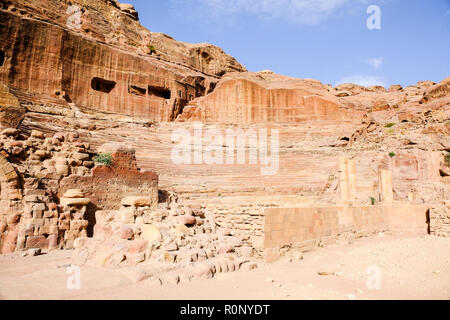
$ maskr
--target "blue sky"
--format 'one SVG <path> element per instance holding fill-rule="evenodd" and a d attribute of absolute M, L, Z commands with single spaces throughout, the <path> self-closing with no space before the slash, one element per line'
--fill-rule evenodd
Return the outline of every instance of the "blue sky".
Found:
<path fill-rule="evenodd" d="M 251 71 L 270 70 L 278 73 L 300 78 L 312 78 L 335 85 L 342 82 L 352 82 L 367 85 L 380 84 L 386 86 L 393 84 L 411 85 L 424 80 L 440 81 L 450 76 L 450 0 L 163 0 L 129 0 L 139 12 L 141 23 L 151 31 L 166 33 L 180 41 L 195 43 L 207 42 L 218 46 L 234 57 Z M 371 15 L 366 12 L 370 5 L 377 5 L 381 10 L 381 30 L 368 30 L 367 20 Z"/>

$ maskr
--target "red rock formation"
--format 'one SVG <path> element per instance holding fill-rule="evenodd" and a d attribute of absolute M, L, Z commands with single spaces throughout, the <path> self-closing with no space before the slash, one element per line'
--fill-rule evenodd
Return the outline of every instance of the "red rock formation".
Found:
<path fill-rule="evenodd" d="M 86 29 L 78 30 L 69 29 L 67 25 L 67 13 L 68 3 L 53 0 L 36 3 L 14 1 L 4 4 L 0 14 L 2 32 L 0 34 L 0 52 L 2 56 L 0 71 L 0 81 L 10 87 L 23 103 L 43 104 L 68 109 L 71 103 L 83 110 L 91 110 L 130 115 L 149 120 L 170 121 L 174 119 L 188 102 L 211 91 L 217 79 L 216 74 L 222 74 L 231 70 L 244 70 L 237 62 L 217 48 L 200 46 L 194 53 L 190 53 L 194 45 L 179 44 L 183 49 L 176 49 L 180 52 L 188 52 L 181 60 L 181 54 L 169 61 L 135 50 L 130 50 L 126 45 L 107 40 L 111 33 L 117 32 L 117 27 L 108 15 L 115 13 L 120 15 L 122 23 L 118 23 L 121 29 L 130 23 L 130 30 L 126 33 L 128 37 L 143 37 L 141 33 L 149 32 L 126 14 L 104 1 L 95 1 L 85 8 L 82 26 Z M 206 54 L 208 63 L 201 61 Z M 36 18 L 52 21 L 48 23 Z"/>
<path fill-rule="evenodd" d="M 25 108 L 21 107 L 19 102 L 17 98 L 9 92 L 8 88 L 2 84 L 0 84 L 0 130 L 7 128 L 17 128 L 23 119 L 25 115 Z"/>
<path fill-rule="evenodd" d="M 96 209 L 118 209 L 124 197 L 148 195 L 153 205 L 158 199 L 158 183 L 169 199 L 179 199 L 180 203 L 212 214 L 220 226 L 243 234 L 253 246 L 262 236 L 251 232 L 254 225 L 262 226 L 263 215 L 251 211 L 266 206 L 311 206 L 318 203 L 334 204 L 339 200 L 358 205 L 371 205 L 371 199 L 382 199 L 382 192 L 393 194 L 388 201 L 407 201 L 415 203 L 435 203 L 448 198 L 450 184 L 440 164 L 450 145 L 449 137 L 450 99 L 447 79 L 438 84 L 427 81 L 404 88 L 363 87 L 347 83 L 334 88 L 314 80 L 295 79 L 268 72 L 250 73 L 219 48 L 204 44 L 195 45 L 178 42 L 168 36 L 149 32 L 140 25 L 135 10 L 114 0 L 97 0 L 84 4 L 75 0 L 83 9 L 80 29 L 72 29 L 67 25 L 69 2 L 52 0 L 31 1 L 12 0 L 0 2 L 0 82 L 6 86 L 0 92 L 0 123 L 19 129 L 5 131 L 1 147 L 12 160 L 10 164 L 0 161 L 5 173 L 18 172 L 31 176 L 23 193 L 36 192 L 42 199 L 30 196 L 28 218 L 33 229 L 16 230 L 21 222 L 13 212 L 2 211 L 0 245 L 6 253 L 19 248 L 50 247 L 59 241 L 58 230 L 65 230 L 64 246 L 71 247 L 73 240 L 83 234 L 86 222 L 79 212 L 66 211 L 68 201 L 83 201 L 64 197 L 67 190 L 80 189 Z M 279 170 L 272 176 L 262 176 L 260 165 L 238 164 L 234 165 L 178 164 L 171 161 L 172 133 L 179 128 L 191 133 L 196 120 L 208 123 L 205 129 L 261 129 L 278 130 L 280 139 Z M 92 168 L 91 153 L 82 143 L 70 146 L 61 143 L 71 137 L 53 133 L 61 131 L 70 132 L 79 131 L 82 140 L 89 142 L 94 151 L 105 142 L 114 141 L 136 149 L 136 159 L 132 151 L 111 149 L 103 151 L 113 154 L 114 166 Z M 19 213 L 22 194 L 17 176 L 11 182 L 5 174 L 1 187 L 3 208 L 15 208 Z M 15 116 L 5 108 L 20 108 L 20 102 L 28 113 Z M 161 205 L 161 216 L 176 200 Z M 177 119 L 179 123 L 141 123 L 150 120 L 165 122 Z M 183 219 L 184 223 L 199 221 L 191 215 Z M 65 201 L 52 202 L 53 193 Z M 33 129 L 42 130 L 38 137 L 33 137 Z M 79 216 L 71 229 L 72 214 Z M 57 153 L 64 153 L 62 164 Z M 124 237 L 131 238 L 131 232 L 124 232 Z M 138 166 L 151 172 L 139 172 Z"/>
<path fill-rule="evenodd" d="M 424 101 L 427 102 L 442 98 L 447 97 L 450 95 L 450 76 L 439 83 L 437 84 L 430 84 L 427 88 L 426 93 L 425 91 Z"/>
<path fill-rule="evenodd" d="M 232 57 L 224 53 L 222 49 L 209 44 L 192 44 L 176 41 L 169 36 L 159 33 L 152 33 L 139 23 L 138 15 L 133 6 L 129 4 L 122 4 L 115 0 L 43 0 L 37 1 L 15 0 L 7 1 L 1 1 L 2 9 L 26 17 L 46 21 L 66 29 L 70 25 L 72 31 L 91 39 L 125 49 L 129 52 L 153 56 L 171 63 L 184 65 L 192 69 L 198 70 L 210 75 L 221 75 L 227 72 L 236 71 L 244 71 L 247 70 Z M 81 21 L 78 27 L 77 17 Z M 68 11 L 70 5 L 75 7 Z"/>
<path fill-rule="evenodd" d="M 209 123 L 234 123 L 238 124 L 261 123 L 295 123 L 313 120 L 354 121 L 362 118 L 363 112 L 342 105 L 337 98 L 329 94 L 325 87 L 317 81 L 294 79 L 267 72 L 255 73 L 246 73 L 231 74 L 224 77 L 211 94 L 193 101 L 184 111 L 179 120 L 201 121 Z"/>

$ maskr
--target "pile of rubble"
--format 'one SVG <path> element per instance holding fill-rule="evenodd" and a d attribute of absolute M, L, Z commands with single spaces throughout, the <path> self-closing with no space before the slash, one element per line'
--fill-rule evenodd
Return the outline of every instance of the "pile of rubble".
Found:
<path fill-rule="evenodd" d="M 123 268 L 124 272 L 136 281 L 152 276 L 160 283 L 175 283 L 187 281 L 194 277 L 212 277 L 215 273 L 230 272 L 244 268 L 254 268 L 256 255 L 253 248 L 243 245 L 246 239 L 232 234 L 228 230 L 217 233 L 216 224 L 205 213 L 203 208 L 195 209 L 174 204 L 161 204 L 158 209 L 152 209 L 152 204 L 149 198 L 143 197 L 127 197 L 122 200 L 122 207 L 118 210 L 97 211 L 93 238 L 78 238 L 75 243 L 76 249 L 72 258 L 73 264 L 112 268 Z M 77 189 L 69 192 L 77 193 Z"/>
<path fill-rule="evenodd" d="M 39 131 L 33 131 L 28 136 L 18 130 L 9 128 L 2 131 L 0 139 L 3 180 L 2 185 L 2 206 L 0 210 L 0 246 L 1 252 L 6 253 L 29 248 L 53 249 L 58 248 L 72 248 L 74 240 L 78 237 L 86 234 L 87 222 L 84 218 L 89 199 L 85 199 L 80 203 L 77 195 L 67 194 L 66 199 L 59 201 L 57 196 L 62 179 L 72 174 L 81 175 L 89 175 L 91 170 L 95 166 L 89 144 L 80 142 L 77 132 L 65 133 L 59 132 L 53 135 L 46 135 Z"/>

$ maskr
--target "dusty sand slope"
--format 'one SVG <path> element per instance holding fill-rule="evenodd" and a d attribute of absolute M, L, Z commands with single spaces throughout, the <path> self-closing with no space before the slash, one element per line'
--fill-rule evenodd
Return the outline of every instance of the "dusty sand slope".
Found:
<path fill-rule="evenodd" d="M 212 280 L 198 280 L 186 285 L 156 287 L 145 281 L 134 285 L 117 270 L 81 268 L 81 290 L 68 290 L 66 284 L 69 276 L 66 272 L 71 251 L 52 252 L 38 257 L 22 257 L 19 253 L 0 257 L 0 299 L 223 299 L 227 300 L 240 299 L 438 299 L 450 299 L 450 239 L 429 236 L 403 239 L 391 236 L 380 235 L 372 238 L 361 239 L 351 244 L 334 245 L 306 254 L 303 260 L 295 262 L 280 261 L 274 264 L 263 266 L 254 271 L 220 275 Z M 366 284 L 369 277 L 367 273 L 369 267 L 377 265 L 380 269 L 381 290 L 369 290 Z M 319 275 L 319 273 L 332 273 L 328 275 Z"/>

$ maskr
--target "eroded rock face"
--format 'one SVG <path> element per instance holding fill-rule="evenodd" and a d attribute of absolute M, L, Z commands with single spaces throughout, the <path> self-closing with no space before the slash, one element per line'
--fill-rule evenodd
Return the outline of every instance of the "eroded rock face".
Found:
<path fill-rule="evenodd" d="M 25 115 L 25 110 L 20 104 L 17 98 L 9 92 L 9 89 L 4 85 L 0 83 L 0 130 L 7 128 L 17 128 L 23 119 Z"/>
<path fill-rule="evenodd" d="M 424 96 L 424 101 L 428 102 L 450 96 L 450 76 L 439 83 L 437 84 L 432 83 L 428 86 L 426 87 L 427 89 Z"/>
<path fill-rule="evenodd" d="M 97 111 L 134 116 L 149 120 L 166 121 L 174 120 L 188 102 L 211 91 L 218 79 L 218 76 L 230 71 L 246 70 L 220 49 L 210 45 L 193 45 L 180 43 L 165 37 L 156 37 L 167 54 L 151 45 L 151 33 L 140 25 L 138 21 L 130 17 L 132 10 L 129 6 L 117 5 L 110 1 L 94 1 L 85 6 L 78 6 L 82 12 L 80 27 L 72 27 L 67 23 L 69 2 L 50 0 L 29 2 L 17 1 L 7 2 L 0 11 L 2 31 L 0 38 L 0 51 L 2 58 L 0 70 L 0 81 L 12 89 L 22 103 L 43 105 L 66 112 L 74 107 L 87 111 Z"/>
<path fill-rule="evenodd" d="M 362 118 L 363 113 L 355 108 L 349 108 L 339 102 L 339 100 L 328 92 L 327 88 L 318 81 L 297 79 L 287 77 L 268 72 L 258 73 L 235 73 L 225 76 L 219 83 L 214 91 L 206 97 L 202 97 L 194 101 L 186 108 L 178 120 L 183 121 L 200 121 L 208 123 L 235 123 L 240 124 L 263 123 L 297 123 L 312 120 L 357 121 Z"/>
<path fill-rule="evenodd" d="M 232 57 L 228 55 L 221 49 L 213 45 L 204 43 L 198 44 L 191 44 L 177 41 L 169 36 L 161 33 L 151 33 L 151 44 L 156 50 L 155 54 L 162 58 L 170 61 L 175 59 L 183 64 L 191 66 L 195 69 L 205 73 L 217 76 L 222 76 L 227 73 L 234 72 L 244 72 L 247 70 Z"/>
<path fill-rule="evenodd" d="M 184 65 L 211 75 L 219 75 L 231 71 L 245 71 L 245 67 L 241 65 L 233 58 L 224 53 L 222 49 L 209 44 L 190 44 L 176 41 L 169 36 L 151 32 L 141 25 L 138 18 L 138 14 L 131 4 L 121 3 L 116 0 L 93 0 L 89 1 L 79 0 L 42 0 L 38 1 L 12 0 L 3 3 L 2 9 L 25 17 L 43 20 L 67 29 L 68 21 L 73 24 L 72 31 L 79 34 L 135 53 L 146 54 L 151 54 L 169 62 Z M 81 23 L 77 28 L 78 17 Z M 70 9 L 70 6 L 78 6 Z"/>

